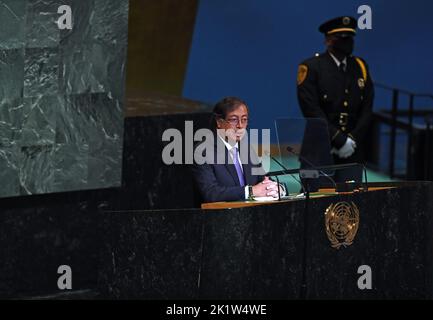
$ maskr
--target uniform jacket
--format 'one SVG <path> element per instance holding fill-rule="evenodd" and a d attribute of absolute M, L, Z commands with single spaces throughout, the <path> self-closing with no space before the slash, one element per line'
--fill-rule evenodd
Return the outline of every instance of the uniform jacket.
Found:
<path fill-rule="evenodd" d="M 308 118 L 321 118 L 327 120 L 331 145 L 337 149 L 342 147 L 349 135 L 356 142 L 357 146 L 355 154 L 347 160 L 352 161 L 360 161 L 360 151 L 363 147 L 364 139 L 369 126 L 374 96 L 374 88 L 367 64 L 360 58 L 352 56 L 347 57 L 346 71 L 342 72 L 328 52 L 326 52 L 306 60 L 299 65 L 297 93 L 300 107 L 304 116 Z"/>

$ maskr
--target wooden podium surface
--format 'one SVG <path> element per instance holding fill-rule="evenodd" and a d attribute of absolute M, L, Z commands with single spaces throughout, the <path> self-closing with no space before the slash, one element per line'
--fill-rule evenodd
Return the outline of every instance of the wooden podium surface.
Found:
<path fill-rule="evenodd" d="M 270 201 L 243 201 L 225 202 L 221 202 L 201 203 L 201 209 L 207 210 L 226 209 L 247 207 L 265 205 L 273 204 L 277 202 L 280 203 L 298 201 L 306 199 L 302 197 L 298 198 Z M 310 198 L 315 198 L 331 196 L 339 194 L 345 194 L 362 193 L 363 191 L 341 192 L 336 193 L 335 189 L 319 189 L 319 192 L 315 192 L 310 194 Z M 387 189 L 395 188 L 395 186 L 373 186 L 368 188 L 368 192 L 370 192 Z"/>

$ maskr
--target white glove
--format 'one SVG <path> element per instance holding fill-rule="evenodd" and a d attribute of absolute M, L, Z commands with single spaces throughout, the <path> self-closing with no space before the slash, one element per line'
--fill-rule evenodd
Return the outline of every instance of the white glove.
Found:
<path fill-rule="evenodd" d="M 356 149 L 357 146 L 355 141 L 349 137 L 348 138 L 348 139 L 351 144 L 354 150 L 355 149 Z M 347 144 L 347 141 L 346 142 Z"/>
<path fill-rule="evenodd" d="M 350 157 L 355 151 L 356 145 L 355 141 L 348 137 L 346 140 L 345 144 L 338 150 L 337 150 L 333 148 L 330 153 L 334 153 L 338 155 L 339 157 L 344 159 Z"/>

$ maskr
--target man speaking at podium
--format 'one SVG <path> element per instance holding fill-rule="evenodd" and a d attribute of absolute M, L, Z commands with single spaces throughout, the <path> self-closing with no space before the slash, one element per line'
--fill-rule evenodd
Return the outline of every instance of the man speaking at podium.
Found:
<path fill-rule="evenodd" d="M 362 59 L 352 55 L 357 22 L 354 18 L 345 16 L 336 18 L 325 22 L 319 27 L 319 31 L 325 35 L 325 41 L 327 48 L 327 52 L 315 56 L 302 62 L 298 67 L 297 88 L 298 99 L 304 118 L 322 118 L 327 122 L 335 164 L 353 163 L 364 163 L 364 138 L 368 130 L 374 95 L 374 89 L 367 65 Z M 349 180 L 362 181 L 362 168 L 350 168 L 336 172 L 334 179 L 338 182 L 344 182 Z"/>
<path fill-rule="evenodd" d="M 249 112 L 246 103 L 240 99 L 235 97 L 226 97 L 217 103 L 214 107 L 211 122 L 211 127 L 214 134 L 213 144 L 212 146 L 214 153 L 205 164 L 198 164 L 195 162 L 192 168 L 193 176 L 200 193 L 203 202 L 234 201 L 240 201 L 250 199 L 254 197 L 278 197 L 278 188 L 277 183 L 264 176 L 264 171 L 259 162 L 256 154 L 249 144 L 248 139 L 244 139 L 249 118 Z M 259 171 L 260 175 L 254 174 L 255 171 Z M 221 159 L 224 161 L 217 161 Z"/>

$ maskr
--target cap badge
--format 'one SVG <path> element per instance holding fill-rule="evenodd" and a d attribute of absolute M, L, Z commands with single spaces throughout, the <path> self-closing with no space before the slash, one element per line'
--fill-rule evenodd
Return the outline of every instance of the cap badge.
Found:
<path fill-rule="evenodd" d="M 350 24 L 350 18 L 348 17 L 344 17 L 342 20 L 343 25 L 347 26 L 348 25 Z"/>

